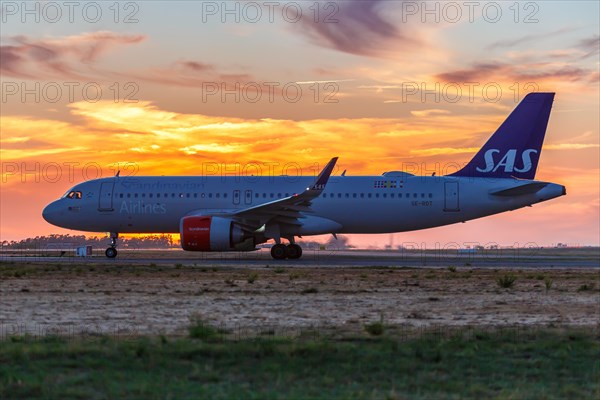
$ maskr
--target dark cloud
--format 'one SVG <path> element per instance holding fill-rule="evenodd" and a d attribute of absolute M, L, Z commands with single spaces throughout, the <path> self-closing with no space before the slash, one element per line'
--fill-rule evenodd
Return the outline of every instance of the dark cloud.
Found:
<path fill-rule="evenodd" d="M 392 24 L 381 15 L 385 13 L 384 8 L 390 4 L 401 8 L 401 2 L 379 0 L 370 1 L 354 1 L 336 2 L 338 9 L 326 18 L 326 12 L 317 20 L 311 10 L 307 10 L 298 26 L 303 34 L 307 35 L 312 42 L 320 46 L 334 49 L 342 52 L 359 55 L 374 56 L 382 56 L 391 51 L 392 43 L 395 51 L 414 46 L 420 42 L 414 37 L 409 37 L 404 30 L 399 29 L 400 24 L 396 25 Z"/>
<path fill-rule="evenodd" d="M 537 70 L 534 68 L 527 72 L 519 72 L 515 71 L 512 75 L 512 78 L 517 81 L 538 81 L 560 79 L 560 80 L 577 81 L 590 77 L 590 71 L 576 67 L 567 66 L 551 70 L 544 71 L 543 67 Z"/>
<path fill-rule="evenodd" d="M 497 63 L 479 63 L 470 68 L 443 73 L 436 75 L 437 79 L 447 82 L 476 82 L 489 77 L 501 71 L 506 67 L 501 64 Z"/>
<path fill-rule="evenodd" d="M 24 56 L 22 55 L 23 51 L 22 47 L 16 46 L 0 46 L 0 74 L 8 76 L 19 76 L 27 78 L 31 78 L 28 75 L 24 74 L 20 67 L 21 67 L 25 60 Z"/>
<path fill-rule="evenodd" d="M 214 84 L 220 87 L 222 83 L 228 88 L 233 87 L 237 84 L 243 85 L 254 80 L 253 76 L 245 73 L 231 73 L 223 71 L 217 66 L 210 64 L 193 60 L 184 60 L 173 63 L 166 67 L 154 68 L 146 72 L 141 72 L 136 74 L 135 78 L 160 84 L 171 85 L 186 87 L 202 87 L 209 83 Z"/>
<path fill-rule="evenodd" d="M 585 39 L 580 40 L 576 45 L 586 53 L 581 57 L 582 59 L 587 58 L 593 56 L 597 56 L 600 52 L 600 35 L 595 35 Z"/>
<path fill-rule="evenodd" d="M 557 68 L 542 64 L 516 65 L 494 62 L 476 64 L 469 68 L 439 74 L 435 77 L 444 82 L 454 82 L 458 83 L 471 82 L 480 82 L 484 81 L 489 82 L 495 80 L 529 81 L 533 82 L 537 81 L 552 80 L 556 79 L 574 81 L 589 79 L 592 72 L 583 68 L 568 66 Z"/>
<path fill-rule="evenodd" d="M 0 46 L 0 74 L 20 78 L 33 79 L 49 79 L 53 78 L 70 79 L 85 79 L 84 75 L 94 62 L 104 53 L 114 47 L 125 44 L 134 44 L 142 41 L 146 38 L 141 35 L 118 34 L 111 32 L 95 32 L 72 36 L 50 39 L 33 39 L 26 36 L 15 36 L 8 39 L 12 44 Z"/>
<path fill-rule="evenodd" d="M 194 61 L 182 61 L 178 63 L 178 64 L 187 70 L 197 72 L 204 72 L 213 70 L 214 67 L 212 65 L 198 62 Z"/>
<path fill-rule="evenodd" d="M 515 39 L 511 39 L 498 41 L 491 44 L 487 47 L 489 49 L 514 47 L 515 46 L 536 41 L 544 40 L 570 32 L 574 30 L 573 28 L 564 28 L 553 31 L 544 33 L 525 35 Z"/>

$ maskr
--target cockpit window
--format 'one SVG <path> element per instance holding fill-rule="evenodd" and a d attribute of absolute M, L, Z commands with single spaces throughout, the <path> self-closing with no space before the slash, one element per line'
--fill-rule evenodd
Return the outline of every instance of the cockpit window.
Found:
<path fill-rule="evenodd" d="M 82 198 L 82 194 L 81 191 L 69 191 L 65 196 L 66 198 L 75 199 L 80 199 Z"/>

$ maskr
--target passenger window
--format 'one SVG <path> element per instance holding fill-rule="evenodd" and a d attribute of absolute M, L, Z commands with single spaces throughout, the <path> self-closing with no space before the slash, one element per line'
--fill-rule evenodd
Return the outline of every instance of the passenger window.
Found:
<path fill-rule="evenodd" d="M 215 197 L 218 198 L 220 198 L 220 193 L 216 193 Z"/>
<path fill-rule="evenodd" d="M 368 198 L 371 198 L 372 196 L 372 194 L 370 193 L 368 193 Z"/>
<path fill-rule="evenodd" d="M 130 198 L 131 196 L 131 194 L 129 193 L 127 193 L 127 198 Z"/>
<path fill-rule="evenodd" d="M 362 198 L 364 198 L 364 193 L 361 193 L 360 196 Z"/>
<path fill-rule="evenodd" d="M 212 198 L 212 193 L 209 193 L 208 196 L 210 198 Z"/>
<path fill-rule="evenodd" d="M 416 194 L 415 192 L 413 195 L 413 198 L 417 198 L 418 196 L 417 192 Z"/>
<path fill-rule="evenodd" d="M 138 194 L 136 192 L 134 195 L 135 198 L 138 198 Z"/>
<path fill-rule="evenodd" d="M 432 198 L 432 193 L 429 193 L 429 196 L 427 197 Z"/>
<path fill-rule="evenodd" d="M 377 198 L 379 198 L 379 193 L 376 193 L 375 196 Z"/>
<path fill-rule="evenodd" d="M 355 193 L 353 193 L 353 198 L 357 198 L 357 194 Z"/>
<path fill-rule="evenodd" d="M 421 198 L 425 198 L 425 194 L 423 192 L 421 195 Z"/>

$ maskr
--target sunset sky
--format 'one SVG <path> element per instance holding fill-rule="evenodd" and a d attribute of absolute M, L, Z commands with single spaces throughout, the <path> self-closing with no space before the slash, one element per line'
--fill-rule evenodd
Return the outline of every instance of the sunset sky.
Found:
<path fill-rule="evenodd" d="M 394 235 L 394 243 L 425 243 L 429 248 L 450 243 L 489 243 L 548 246 L 560 242 L 575 245 L 600 245 L 600 106 L 599 3 L 595 1 L 480 2 L 470 3 L 388 1 L 300 2 L 205 2 L 181 1 L 72 3 L 71 9 L 61 2 L 2 2 L 0 45 L 2 179 L 0 205 L 1 241 L 55 233 L 79 233 L 52 227 L 41 218 L 41 209 L 79 181 L 113 175 L 120 168 L 123 174 L 152 175 L 198 175 L 219 165 L 225 173 L 280 174 L 301 167 L 303 175 L 312 175 L 333 156 L 340 156 L 338 174 L 346 169 L 348 175 L 378 175 L 387 170 L 406 170 L 417 174 L 448 173 L 467 162 L 528 91 L 557 92 L 536 179 L 565 184 L 569 195 L 539 205 L 462 224 Z M 354 235 L 349 238 L 354 245 L 382 247 L 390 242 L 390 235 Z"/>

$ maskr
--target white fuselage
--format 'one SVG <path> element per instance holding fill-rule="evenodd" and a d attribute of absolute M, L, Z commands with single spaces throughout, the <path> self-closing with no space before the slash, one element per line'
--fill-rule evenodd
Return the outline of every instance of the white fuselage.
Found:
<path fill-rule="evenodd" d="M 335 176 L 330 178 L 326 188 L 320 196 L 312 201 L 311 212 L 302 215 L 307 222 L 314 218 L 315 223 L 305 223 L 306 227 L 294 228 L 293 235 L 305 235 L 331 233 L 385 233 L 415 230 L 461 222 L 527 206 L 566 194 L 563 186 L 551 183 L 535 193 L 516 196 L 497 196 L 490 193 L 523 185 L 522 180 L 440 176 L 415 176 L 403 173 L 389 173 L 382 176 Z M 81 193 L 81 198 L 64 197 L 50 204 L 44 211 L 44 217 L 50 222 L 61 227 L 83 231 L 131 233 L 179 233 L 180 220 L 187 215 L 219 215 L 259 205 L 301 192 L 315 180 L 311 177 L 244 177 L 158 176 L 154 177 L 115 177 L 93 180 L 76 185 L 73 189 Z M 334 222 L 334 224 L 320 224 L 321 220 Z"/>

